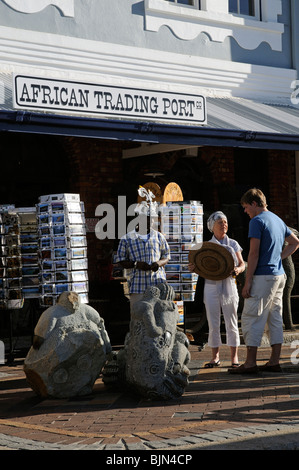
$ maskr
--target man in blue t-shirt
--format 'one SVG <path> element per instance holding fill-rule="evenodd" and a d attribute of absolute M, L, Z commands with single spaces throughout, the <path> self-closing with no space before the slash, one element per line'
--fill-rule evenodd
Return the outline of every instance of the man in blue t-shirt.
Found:
<path fill-rule="evenodd" d="M 272 353 L 269 361 L 259 369 L 268 371 L 277 372 L 281 370 L 279 364 L 281 348 L 283 341 L 282 298 L 286 277 L 281 261 L 294 253 L 299 246 L 299 240 L 279 217 L 267 209 L 266 199 L 261 190 L 254 188 L 246 192 L 241 199 L 241 204 L 250 218 L 249 228 L 250 248 L 247 263 L 247 269 L 245 282 L 242 293 L 245 300 L 242 316 L 242 331 L 247 350 L 247 356 L 244 364 L 237 369 L 233 369 L 229 372 L 238 374 L 247 373 L 257 373 L 258 368 L 256 364 L 257 350 L 260 345 L 264 330 L 267 324 Z M 288 244 L 283 248 L 285 240 Z"/>

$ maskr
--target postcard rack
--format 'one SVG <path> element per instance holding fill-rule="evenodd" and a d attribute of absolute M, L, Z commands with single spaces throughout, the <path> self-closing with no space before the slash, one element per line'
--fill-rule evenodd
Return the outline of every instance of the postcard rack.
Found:
<path fill-rule="evenodd" d="M 64 291 L 74 291 L 78 293 L 82 303 L 88 303 L 88 274 L 87 247 L 84 204 L 78 194 L 55 194 L 40 197 L 35 207 L 23 208 L 17 208 L 13 205 L 0 205 L 0 309 L 15 309 L 22 308 L 25 299 L 38 298 L 41 307 L 47 307 L 55 304 L 60 294 Z"/>
<path fill-rule="evenodd" d="M 0 207 L 0 248 L 1 252 L 0 263 L 0 309 L 17 309 L 22 308 L 24 300 L 22 290 L 22 261 L 20 245 L 20 220 L 14 206 L 8 206 L 4 205 Z"/>
<path fill-rule="evenodd" d="M 84 206 L 78 194 L 61 194 L 57 195 L 40 196 L 37 206 L 37 217 L 39 248 L 38 253 L 40 269 L 40 295 L 41 305 L 46 306 L 55 304 L 58 297 L 64 291 L 74 291 L 78 293 L 82 303 L 88 303 L 87 244 L 86 234 Z"/>
<path fill-rule="evenodd" d="M 188 266 L 188 254 L 190 249 L 203 241 L 203 205 L 198 201 L 184 201 L 180 202 L 169 202 L 164 206 L 160 206 L 159 210 L 161 214 L 161 232 L 165 235 L 170 247 L 171 257 L 169 262 L 165 267 L 167 282 L 173 287 L 175 294 L 175 301 L 178 307 L 180 314 L 180 323 L 184 323 L 184 301 L 194 301 L 198 275 L 189 271 Z"/>

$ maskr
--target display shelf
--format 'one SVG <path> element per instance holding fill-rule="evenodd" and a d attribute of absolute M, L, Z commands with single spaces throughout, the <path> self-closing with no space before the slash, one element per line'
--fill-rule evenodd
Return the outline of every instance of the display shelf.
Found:
<path fill-rule="evenodd" d="M 55 304 L 59 295 L 65 291 L 73 291 L 77 292 L 83 303 L 87 303 L 88 299 L 87 248 L 84 205 L 80 200 L 79 194 L 55 194 L 51 195 L 40 196 L 37 206 L 37 216 L 39 240 L 39 245 L 38 254 L 40 266 L 40 302 L 42 306 L 49 306 Z"/>
<path fill-rule="evenodd" d="M 16 208 L 13 204 L 6 204 L 0 205 L 0 309 L 13 309 L 22 308 L 25 299 L 39 299 L 40 306 L 49 306 L 55 304 L 60 294 L 67 289 L 77 292 L 83 303 L 87 303 L 89 286 L 88 279 L 87 245 L 84 206 L 79 194 L 54 194 L 40 197 L 37 206 Z"/>
<path fill-rule="evenodd" d="M 181 309 L 181 301 L 194 301 L 198 275 L 189 271 L 188 266 L 188 254 L 190 249 L 195 245 L 203 242 L 203 205 L 198 201 L 181 201 L 177 202 L 173 201 L 159 207 L 161 218 L 161 231 L 165 236 L 168 242 L 170 248 L 171 256 L 169 263 L 165 266 L 166 278 L 167 282 L 173 287 L 175 294 L 175 301 L 180 302 L 178 305 Z"/>

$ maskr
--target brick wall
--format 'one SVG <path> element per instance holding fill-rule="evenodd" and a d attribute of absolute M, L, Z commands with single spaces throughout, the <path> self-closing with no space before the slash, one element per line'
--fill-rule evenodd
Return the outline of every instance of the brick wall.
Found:
<path fill-rule="evenodd" d="M 269 208 L 285 221 L 289 225 L 298 229 L 298 220 L 297 209 L 295 169 L 295 153 L 291 151 L 271 150 L 267 150 L 267 172 L 269 190 L 267 197 Z M 234 154 L 232 148 L 210 147 L 202 148 L 201 158 L 208 164 L 212 178 L 211 184 L 213 185 L 213 206 L 215 210 L 221 206 L 223 197 L 222 188 L 226 188 L 237 195 L 236 204 L 239 200 L 240 196 L 234 188 L 238 185 L 242 186 L 243 181 L 235 181 Z M 254 176 L 251 183 L 251 187 L 257 186 Z M 246 160 L 243 161 L 246 169 Z M 228 199 L 228 194 L 223 195 Z"/>
<path fill-rule="evenodd" d="M 298 228 L 297 205 L 296 197 L 295 160 L 295 156 L 294 152 L 269 150 L 268 153 L 269 189 L 268 199 L 270 204 L 269 208 L 285 221 L 286 224 L 292 227 Z"/>
<path fill-rule="evenodd" d="M 296 191 L 296 179 L 295 156 L 295 152 L 269 150 L 268 154 L 269 162 L 269 208 L 284 220 L 287 225 L 299 231 L 298 222 L 297 196 Z M 292 294 L 299 294 L 299 280 L 298 276 L 299 270 L 299 252 L 297 251 L 292 257 L 295 267 L 296 279 Z M 297 301 L 297 304 L 292 303 L 292 308 L 297 311 L 299 306 Z"/>
<path fill-rule="evenodd" d="M 86 219 L 95 218 L 95 211 L 97 206 L 103 203 L 110 204 L 116 207 L 117 201 L 117 185 L 122 182 L 123 177 L 122 164 L 122 143 L 97 139 L 73 138 L 65 138 L 64 147 L 69 159 L 70 173 L 69 178 L 71 191 L 80 194 L 81 200 L 85 203 Z M 90 287 L 92 296 L 97 294 L 101 284 L 109 281 L 109 268 L 112 250 L 113 250 L 115 241 L 111 240 L 98 240 L 94 232 L 87 232 L 88 252 L 88 259 Z"/>
<path fill-rule="evenodd" d="M 210 147 L 202 147 L 201 157 L 206 164 L 208 165 L 212 179 L 211 183 L 213 187 L 213 201 L 211 201 L 210 206 L 216 210 L 220 208 L 222 203 L 221 192 L 222 194 L 222 188 L 234 187 L 235 183 L 234 170 L 234 163 L 233 150 L 232 148 Z"/>

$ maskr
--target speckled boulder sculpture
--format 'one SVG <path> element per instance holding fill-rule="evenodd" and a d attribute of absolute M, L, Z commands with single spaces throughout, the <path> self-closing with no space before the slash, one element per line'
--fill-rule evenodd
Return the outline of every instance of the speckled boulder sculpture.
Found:
<path fill-rule="evenodd" d="M 59 298 L 58 303 L 43 312 L 35 328 L 33 345 L 29 351 L 24 363 L 24 370 L 27 380 L 34 391 L 40 396 L 62 398 L 85 395 L 91 393 L 95 381 L 99 376 L 111 350 L 110 340 L 105 329 L 103 320 L 95 309 L 88 305 L 80 303 L 78 295 L 72 292 L 64 292 Z"/>
<path fill-rule="evenodd" d="M 182 395 L 188 383 L 189 370 L 187 365 L 190 360 L 190 354 L 188 350 L 189 343 L 185 334 L 177 330 L 178 316 L 178 310 L 172 299 L 174 295 L 173 290 L 167 283 L 147 288 L 142 300 L 134 304 L 131 314 L 130 331 L 126 337 L 124 349 L 119 354 L 114 356 L 113 363 L 107 365 L 103 371 L 104 382 L 111 383 L 114 377 L 115 381 L 119 380 L 129 386 L 132 391 L 150 399 L 169 399 L 176 398 Z"/>

